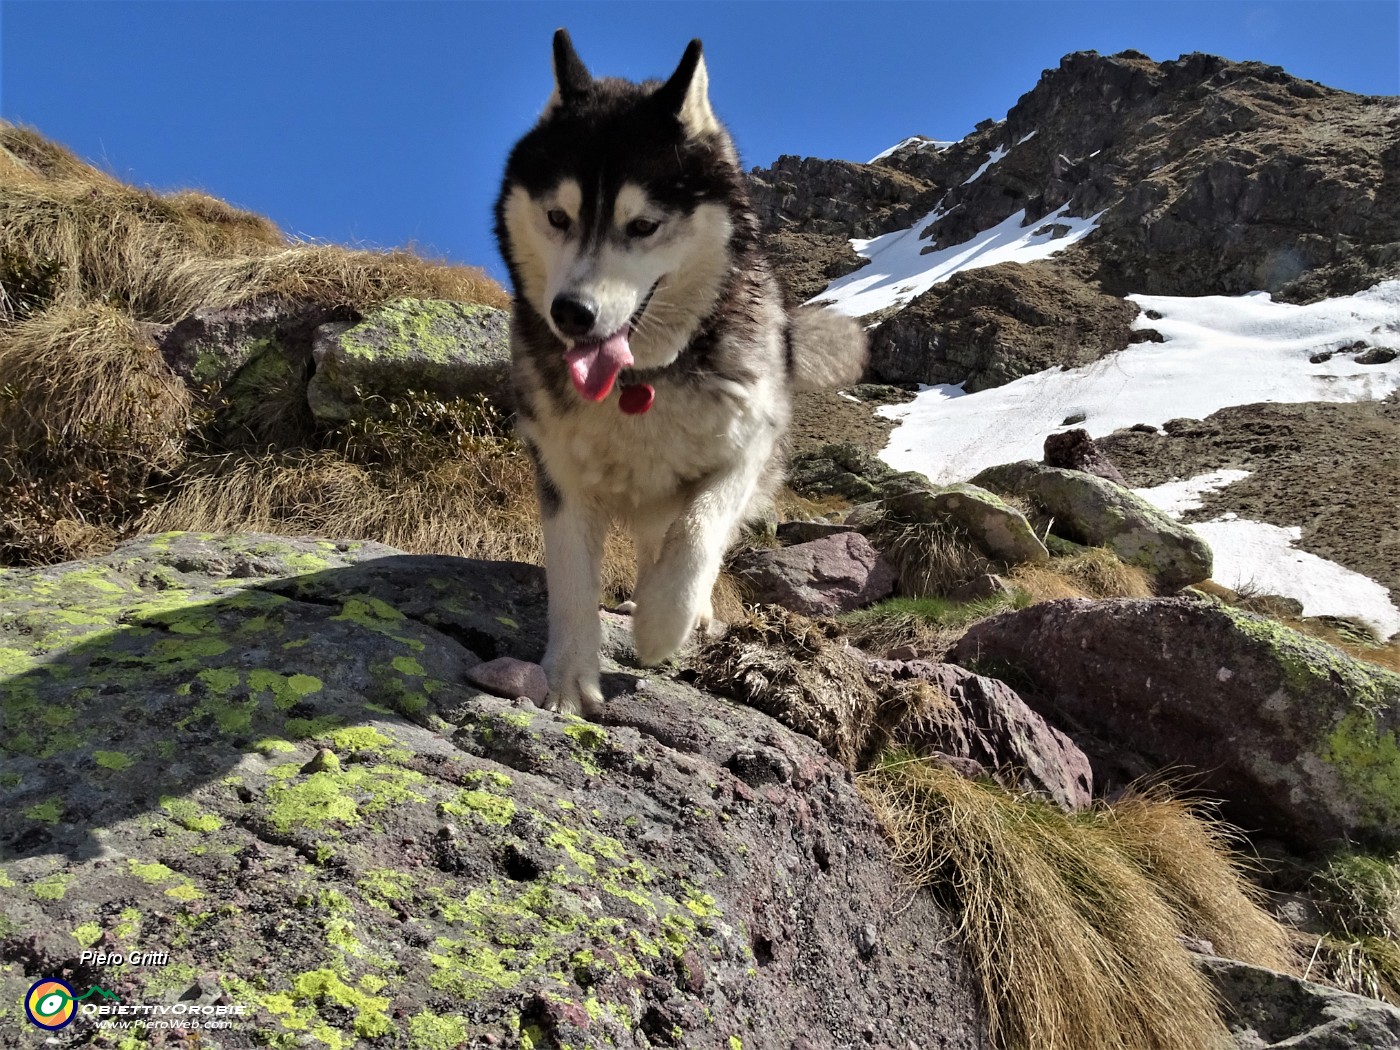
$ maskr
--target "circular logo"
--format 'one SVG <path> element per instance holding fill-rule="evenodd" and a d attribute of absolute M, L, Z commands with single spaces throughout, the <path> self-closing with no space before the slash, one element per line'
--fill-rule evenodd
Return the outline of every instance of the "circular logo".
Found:
<path fill-rule="evenodd" d="M 35 983 L 28 991 L 25 1001 L 26 1014 L 31 1023 L 43 1029 L 51 1031 L 61 1029 L 73 1021 L 76 1011 L 74 991 L 65 981 L 52 978 L 45 978 Z"/>

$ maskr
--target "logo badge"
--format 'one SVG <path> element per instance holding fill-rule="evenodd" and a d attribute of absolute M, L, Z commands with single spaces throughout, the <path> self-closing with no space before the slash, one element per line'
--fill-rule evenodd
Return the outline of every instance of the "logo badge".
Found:
<path fill-rule="evenodd" d="M 44 1030 L 55 1031 L 63 1028 L 72 1022 L 76 1013 L 75 996 L 72 988 L 64 981 L 53 978 L 45 978 L 35 983 L 29 990 L 25 999 L 26 1014 L 30 1022 Z"/>

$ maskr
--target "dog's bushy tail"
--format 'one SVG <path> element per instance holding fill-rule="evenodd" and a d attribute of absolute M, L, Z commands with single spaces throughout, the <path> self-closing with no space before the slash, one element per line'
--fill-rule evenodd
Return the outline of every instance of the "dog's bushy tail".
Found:
<path fill-rule="evenodd" d="M 862 376 L 868 360 L 868 347 L 865 333 L 854 319 L 829 309 L 814 307 L 801 307 L 791 310 L 790 319 L 794 361 L 793 366 L 793 381 L 796 392 L 804 392 L 836 388 L 858 382 Z"/>

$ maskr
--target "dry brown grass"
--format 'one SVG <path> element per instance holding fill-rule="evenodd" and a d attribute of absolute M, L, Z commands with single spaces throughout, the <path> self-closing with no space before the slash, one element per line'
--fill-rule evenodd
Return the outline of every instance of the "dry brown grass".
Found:
<path fill-rule="evenodd" d="M 1140 598 L 1151 597 L 1156 593 L 1149 575 L 1140 568 L 1123 563 L 1109 550 L 1102 548 L 1088 548 L 1073 555 L 1053 558 L 1042 565 L 1023 564 L 1013 569 L 1009 576 L 1011 583 L 1028 594 L 1033 603 L 1071 597 L 1088 598 L 1110 598 L 1119 597 Z"/>
<path fill-rule="evenodd" d="M 11 162 L 0 166 L 0 253 L 58 264 L 60 272 L 54 297 L 61 303 L 120 303 L 138 320 L 169 324 L 200 307 L 224 307 L 267 296 L 362 308 L 406 295 L 506 305 L 506 294 L 479 269 L 431 262 L 409 252 L 378 252 L 290 242 L 270 221 L 195 190 L 163 195 L 126 185 L 87 165 L 29 130 L 0 124 L 0 154 Z"/>
<path fill-rule="evenodd" d="M 997 571 L 998 567 L 978 552 L 968 538 L 953 526 L 943 523 L 903 523 L 887 517 L 877 523 L 868 535 L 872 543 L 880 550 L 896 572 L 896 593 L 910 597 L 927 597 L 945 595 L 980 576 Z"/>
<path fill-rule="evenodd" d="M 126 185 L 28 129 L 0 124 L 0 554 L 4 563 L 46 562 L 96 553 L 130 531 L 160 522 L 175 527 L 246 527 L 286 533 L 306 529 L 381 540 L 410 550 L 539 557 L 536 526 L 509 527 L 534 507 L 528 468 L 498 428 L 473 433 L 471 412 L 456 423 L 415 418 L 390 455 L 375 459 L 353 428 L 316 425 L 305 404 L 305 375 L 268 372 L 265 388 L 242 390 L 239 402 L 253 405 L 231 427 L 215 422 L 221 411 L 217 390 L 192 390 L 169 369 L 153 345 L 152 326 L 176 321 L 197 310 L 266 299 L 361 310 L 405 295 L 507 305 L 505 293 L 476 268 L 443 265 L 405 251 L 381 252 L 290 242 L 269 220 L 194 189 L 164 195 Z"/>
<path fill-rule="evenodd" d="M 1225 847 L 1222 832 L 1196 819 L 1183 805 L 1148 795 L 1076 816 L 917 760 L 897 757 L 859 777 L 860 790 L 881 817 L 901 865 L 915 882 L 941 893 L 961 915 L 960 931 L 983 991 L 996 1041 L 1011 1050 L 1203 1050 L 1233 1046 L 1211 989 L 1177 939 L 1184 934 L 1201 936 L 1246 960 L 1277 968 L 1289 968 L 1288 935 L 1259 908 Z"/>
<path fill-rule="evenodd" d="M 150 486 L 160 484 L 178 464 L 191 417 L 192 396 L 145 339 L 128 314 L 108 306 L 91 304 L 51 308 L 20 322 L 0 326 L 0 562 L 28 563 L 86 556 L 108 548 L 125 522 L 142 509 Z"/>

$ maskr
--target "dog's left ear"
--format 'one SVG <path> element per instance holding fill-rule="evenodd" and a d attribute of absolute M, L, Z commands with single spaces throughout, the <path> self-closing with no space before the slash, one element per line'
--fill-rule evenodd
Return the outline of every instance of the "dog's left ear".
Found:
<path fill-rule="evenodd" d="M 656 93 L 657 100 L 672 114 L 676 116 L 690 137 L 699 137 L 719 132 L 720 125 L 711 108 L 708 96 L 708 77 L 700 39 L 693 39 L 688 46 L 676 70 L 668 80 Z"/>

